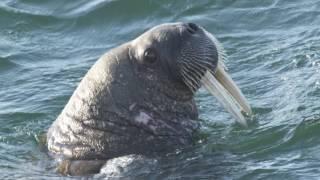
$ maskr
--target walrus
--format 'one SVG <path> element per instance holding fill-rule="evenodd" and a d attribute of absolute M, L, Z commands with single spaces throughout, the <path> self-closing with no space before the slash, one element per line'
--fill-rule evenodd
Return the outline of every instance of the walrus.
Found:
<path fill-rule="evenodd" d="M 247 122 L 244 114 L 251 114 L 251 108 L 241 91 L 227 73 L 223 62 L 224 52 L 222 47 L 216 38 L 202 27 L 196 24 L 179 22 L 163 24 L 153 27 L 135 39 L 121 45 L 110 50 L 105 54 L 94 64 L 81 81 L 65 107 L 49 129 L 47 133 L 47 141 L 49 153 L 58 159 L 58 169 L 61 173 L 71 175 L 80 175 L 98 173 L 100 169 L 107 160 L 131 154 L 148 155 L 156 153 L 169 152 L 181 147 L 192 144 L 195 135 L 199 128 L 198 113 L 194 97 L 197 90 L 203 85 L 233 115 L 238 122 L 246 126 Z"/>

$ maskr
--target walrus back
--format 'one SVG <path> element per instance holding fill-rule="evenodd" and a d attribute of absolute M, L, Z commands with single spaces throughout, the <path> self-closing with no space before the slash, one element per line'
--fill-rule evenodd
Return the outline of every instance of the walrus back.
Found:
<path fill-rule="evenodd" d="M 126 63 L 120 61 L 114 54 L 119 54 L 119 52 L 115 52 L 124 49 L 118 47 L 118 48 L 111 50 L 100 58 L 90 69 L 81 81 L 61 113 L 49 129 L 47 135 L 48 149 L 54 154 L 60 156 L 64 159 L 91 159 L 100 158 L 105 159 L 114 155 L 105 152 L 109 144 L 103 139 L 110 138 L 111 134 L 106 127 L 105 116 L 101 114 L 101 108 L 108 109 L 106 106 L 112 106 L 109 87 L 115 80 L 117 68 L 121 67 L 120 63 Z M 109 124 L 108 127 L 112 127 Z"/>

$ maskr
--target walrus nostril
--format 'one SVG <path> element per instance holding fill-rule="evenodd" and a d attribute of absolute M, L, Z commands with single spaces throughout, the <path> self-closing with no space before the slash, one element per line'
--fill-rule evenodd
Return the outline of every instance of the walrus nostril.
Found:
<path fill-rule="evenodd" d="M 196 24 L 192 23 L 187 23 L 187 28 L 188 32 L 191 32 L 189 33 L 194 34 L 199 28 Z"/>

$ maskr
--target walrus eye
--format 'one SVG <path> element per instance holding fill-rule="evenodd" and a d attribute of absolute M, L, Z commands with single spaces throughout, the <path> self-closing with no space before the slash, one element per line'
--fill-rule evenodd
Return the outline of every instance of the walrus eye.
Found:
<path fill-rule="evenodd" d="M 154 49 L 150 48 L 149 48 L 145 50 L 144 55 L 144 60 L 149 63 L 154 63 L 157 59 L 157 55 Z"/>

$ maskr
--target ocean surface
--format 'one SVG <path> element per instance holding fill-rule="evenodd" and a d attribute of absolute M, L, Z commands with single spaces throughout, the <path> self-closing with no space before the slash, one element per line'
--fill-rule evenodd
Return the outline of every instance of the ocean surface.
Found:
<path fill-rule="evenodd" d="M 109 49 L 135 38 L 145 30 L 161 23 L 181 21 L 200 24 L 217 37 L 223 45 L 228 55 L 227 66 L 231 75 L 240 87 L 252 106 L 254 113 L 248 128 L 240 127 L 233 119 L 205 90 L 201 89 L 196 95 L 202 127 L 200 132 L 201 138 L 194 146 L 166 155 L 158 160 L 156 167 L 148 171 L 143 168 L 133 171 L 130 175 L 130 179 L 268 179 L 320 179 L 320 0 L 238 0 L 186 1 L 152 0 L 79 0 L 75 1 L 55 0 L 1 0 L 0 5 L 0 179 L 42 179 L 75 178 L 62 176 L 56 172 L 51 159 L 47 156 L 45 147 L 41 138 L 63 108 L 82 77 L 98 58 Z"/>

